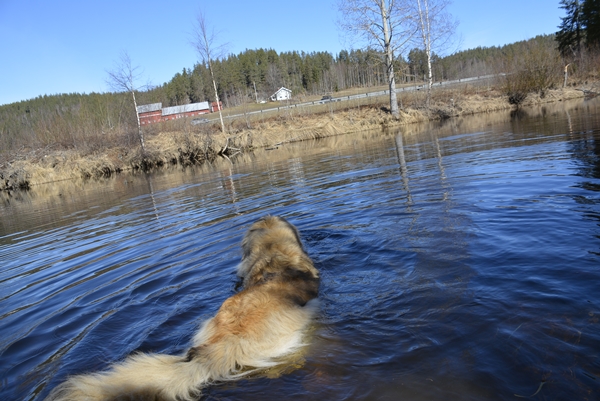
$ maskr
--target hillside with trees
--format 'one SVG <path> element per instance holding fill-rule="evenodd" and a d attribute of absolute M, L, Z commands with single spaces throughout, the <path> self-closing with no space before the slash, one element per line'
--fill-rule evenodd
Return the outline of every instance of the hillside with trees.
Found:
<path fill-rule="evenodd" d="M 277 52 L 272 49 L 256 49 L 230 55 L 213 63 L 219 94 L 226 109 L 245 103 L 265 100 L 281 86 L 291 89 L 295 98 L 311 95 L 329 94 L 349 88 L 367 88 L 386 85 L 385 67 L 380 54 L 373 50 L 345 50 L 336 55 L 325 52 Z M 45 96 L 0 107 L 0 120 L 1 146 L 3 156 L 23 147 L 42 147 L 49 146 L 93 148 L 116 134 L 122 135 L 134 128 L 134 109 L 128 105 L 128 95 L 121 93 L 93 93 L 89 94 L 65 94 Z M 521 64 L 536 62 L 528 59 L 539 53 L 539 62 L 544 61 L 550 75 L 548 85 L 560 85 L 563 65 L 572 60 L 559 57 L 555 35 L 543 35 L 532 39 L 500 47 L 480 47 L 463 51 L 444 57 L 433 54 L 432 65 L 434 81 L 449 80 L 511 71 Z M 215 99 L 208 68 L 201 63 L 176 73 L 169 82 L 137 94 L 138 104 L 162 102 L 165 107 Z M 425 55 L 423 49 L 413 48 L 404 59 L 396 59 L 398 83 L 423 82 L 426 76 Z M 572 79 L 577 80 L 598 72 L 593 69 L 598 56 L 591 50 L 581 50 L 576 65 L 572 67 Z M 135 139 L 125 135 L 122 140 L 129 142 Z"/>

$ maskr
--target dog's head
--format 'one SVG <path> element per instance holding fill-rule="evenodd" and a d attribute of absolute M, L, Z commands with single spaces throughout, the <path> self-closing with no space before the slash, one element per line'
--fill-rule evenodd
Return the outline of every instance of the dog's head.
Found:
<path fill-rule="evenodd" d="M 252 268 L 260 261 L 266 262 L 276 254 L 285 254 L 290 257 L 295 257 L 300 256 L 308 258 L 303 247 L 298 229 L 282 217 L 268 215 L 253 223 L 246 233 L 242 241 L 242 249 L 243 253 L 242 260 L 238 268 L 238 276 L 243 278 L 247 276 Z"/>
<path fill-rule="evenodd" d="M 268 215 L 261 218 L 254 223 L 252 225 L 246 233 L 242 242 L 243 254 L 243 258 L 247 258 L 253 250 L 274 241 L 283 242 L 294 241 L 303 251 L 303 248 L 297 228 L 290 223 L 285 218 L 278 216 L 272 216 Z"/>

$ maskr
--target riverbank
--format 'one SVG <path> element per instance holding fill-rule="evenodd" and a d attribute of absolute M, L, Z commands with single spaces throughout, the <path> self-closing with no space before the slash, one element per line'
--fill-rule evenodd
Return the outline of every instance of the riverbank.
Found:
<path fill-rule="evenodd" d="M 254 148 L 274 148 L 290 142 L 333 136 L 357 131 L 389 128 L 429 121 L 509 109 L 513 108 L 502 94 L 492 88 L 464 88 L 434 91 L 431 108 L 424 108 L 423 94 L 404 95 L 401 99 L 403 104 L 399 119 L 394 119 L 385 108 L 385 97 L 376 100 L 369 104 L 336 104 L 336 109 L 326 107 L 313 112 L 289 110 L 277 115 L 230 125 L 229 134 L 215 133 L 206 127 L 192 126 L 188 123 L 171 127 L 164 125 L 162 130 L 146 135 L 146 153 L 123 147 L 99 149 L 92 153 L 81 154 L 77 149 L 55 150 L 50 148 L 36 149 L 17 156 L 10 163 L 0 166 L 0 190 L 28 189 L 32 186 L 64 180 L 83 178 L 100 178 L 130 171 L 148 170 L 168 165 L 187 165 L 211 162 L 221 154 L 232 159 L 237 153 L 250 151 Z M 584 89 L 594 88 L 593 84 L 585 88 L 548 90 L 543 98 L 535 94 L 529 94 L 521 107 L 585 97 Z"/>

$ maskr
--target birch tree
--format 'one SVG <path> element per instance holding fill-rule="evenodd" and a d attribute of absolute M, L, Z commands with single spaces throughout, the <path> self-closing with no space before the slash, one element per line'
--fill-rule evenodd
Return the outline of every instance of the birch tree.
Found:
<path fill-rule="evenodd" d="M 416 13 L 418 17 L 422 43 L 427 59 L 427 91 L 426 106 L 430 106 L 433 81 L 432 68 L 432 49 L 435 48 L 438 52 L 446 50 L 451 44 L 458 24 L 446 10 L 447 6 L 451 3 L 447 0 L 416 0 Z"/>
<path fill-rule="evenodd" d="M 338 9 L 341 13 L 340 24 L 341 28 L 359 41 L 367 48 L 374 47 L 382 51 L 386 68 L 386 75 L 390 98 L 390 110 L 392 115 L 397 118 L 399 117 L 394 68 L 395 57 L 401 55 L 407 48 L 417 29 L 414 17 L 411 13 L 411 8 L 408 0 L 339 0 Z"/>
<path fill-rule="evenodd" d="M 222 132 L 225 133 L 225 127 L 222 115 L 221 104 L 218 93 L 217 86 L 212 65 L 212 60 L 223 56 L 225 44 L 217 45 L 217 35 L 214 30 L 209 27 L 206 23 L 205 17 L 203 13 L 199 11 L 194 24 L 192 34 L 192 44 L 198 54 L 201 63 L 208 67 L 212 81 L 218 110 L 222 129 Z"/>
<path fill-rule="evenodd" d="M 130 92 L 132 96 L 138 131 L 138 136 L 143 154 L 145 155 L 146 151 L 145 144 L 137 107 L 135 92 L 146 87 L 139 84 L 142 74 L 142 72 L 139 66 L 133 66 L 128 52 L 122 51 L 113 69 L 107 72 L 108 76 L 107 83 L 112 90 L 119 92 Z"/>

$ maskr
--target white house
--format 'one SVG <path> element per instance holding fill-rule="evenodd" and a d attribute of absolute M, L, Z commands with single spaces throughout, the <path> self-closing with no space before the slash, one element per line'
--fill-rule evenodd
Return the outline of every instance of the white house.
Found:
<path fill-rule="evenodd" d="M 292 91 L 284 87 L 282 87 L 277 91 L 270 97 L 272 101 L 280 101 L 287 100 L 291 99 L 291 95 Z"/>

